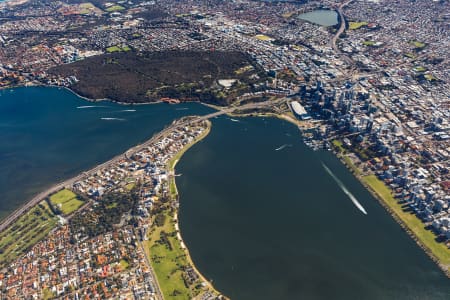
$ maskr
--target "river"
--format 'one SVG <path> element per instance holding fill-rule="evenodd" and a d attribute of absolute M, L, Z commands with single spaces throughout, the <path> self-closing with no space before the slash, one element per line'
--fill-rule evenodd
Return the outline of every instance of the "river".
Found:
<path fill-rule="evenodd" d="M 303 144 L 295 126 L 277 119 L 246 118 L 234 123 L 227 116 L 213 120 L 212 131 L 207 138 L 189 150 L 177 165 L 177 173 L 184 174 L 176 179 L 180 194 L 180 223 L 181 233 L 199 270 L 222 292 L 234 299 L 450 299 L 450 285 L 448 279 L 341 163 L 329 152 L 313 152 Z M 367 215 L 356 205 L 342 187 L 360 203 Z M 328 173 L 324 165 L 332 172 L 333 176 Z"/>
<path fill-rule="evenodd" d="M 177 184 L 181 195 L 180 226 L 182 235 L 198 268 L 220 291 L 234 299 L 450 299 L 450 282 L 435 265 L 340 162 L 327 152 L 313 152 L 302 143 L 299 132 L 295 126 L 277 119 L 243 118 L 236 121 L 224 116 L 213 120 L 211 134 L 187 152 L 177 166 Z M 206 114 L 212 110 L 198 104 L 125 106 L 108 102 L 90 103 L 63 89 L 34 87 L 0 91 L 0 209 L 2 217 L 19 206 L 34 194 L 57 182 L 71 177 L 122 152 L 153 135 L 174 119 L 189 114 Z M 348 192 L 355 198 L 367 214 L 357 207 Z"/>
<path fill-rule="evenodd" d="M 159 104 L 126 106 L 110 102 L 89 103 L 65 89 L 36 87 L 0 90 L 0 220 L 9 213 L 39 192 L 56 183 L 72 177 L 123 152 L 132 146 L 149 138 L 179 117 L 191 114 L 205 114 L 213 110 L 199 104 L 193 103 L 178 105 Z"/>

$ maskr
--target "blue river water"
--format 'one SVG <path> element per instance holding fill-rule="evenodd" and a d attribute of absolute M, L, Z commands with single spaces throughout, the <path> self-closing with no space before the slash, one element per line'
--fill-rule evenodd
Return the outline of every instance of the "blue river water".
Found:
<path fill-rule="evenodd" d="M 197 267 L 221 292 L 234 299 L 450 299 L 450 281 L 402 229 L 376 200 L 330 152 L 320 151 L 314 152 L 303 144 L 298 129 L 289 123 L 276 119 L 246 118 L 237 123 L 225 117 L 214 120 L 211 134 L 187 152 L 177 166 L 177 172 L 183 175 L 176 180 L 180 195 L 180 225 L 181 233 Z"/>
<path fill-rule="evenodd" d="M 187 151 L 177 166 L 177 183 L 180 193 L 180 230 L 197 268 L 222 292 L 233 299 L 450 299 L 450 282 L 438 268 L 335 157 L 327 152 L 313 152 L 304 145 L 296 127 L 277 119 L 243 118 L 236 121 L 224 116 L 212 120 L 213 126 L 210 135 Z M 5 216 L 38 192 L 55 183 L 71 177 L 110 158 L 147 139 L 177 118 L 185 115 L 209 113 L 211 109 L 195 103 L 176 105 L 165 104 L 126 106 L 108 102 L 90 103 L 63 89 L 33 87 L 0 91 L 0 218 Z M 358 208 L 348 193 L 354 197 L 367 213 Z"/>
<path fill-rule="evenodd" d="M 35 194 L 54 184 L 77 174 L 111 158 L 138 143 L 146 140 L 179 117 L 190 114 L 205 114 L 212 110 L 199 104 L 192 103 L 176 106 L 161 104 L 126 106 L 108 102 L 90 103 L 64 89 L 37 87 L 30 87 L 0 91 L 0 220 Z"/>

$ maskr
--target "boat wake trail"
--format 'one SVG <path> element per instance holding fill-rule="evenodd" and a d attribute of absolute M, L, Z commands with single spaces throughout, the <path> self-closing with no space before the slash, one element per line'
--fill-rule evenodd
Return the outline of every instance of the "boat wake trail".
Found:
<path fill-rule="evenodd" d="M 345 186 L 335 175 L 323 162 L 322 165 L 325 170 L 331 176 L 342 190 L 350 199 L 357 208 L 366 215 L 367 215 L 367 213 L 363 206 L 362 206 L 356 198 Z"/>
<path fill-rule="evenodd" d="M 128 109 L 124 110 L 121 110 L 121 112 L 136 112 L 136 110 L 134 109 Z"/>
<path fill-rule="evenodd" d="M 176 110 L 188 110 L 190 108 L 176 108 Z"/>
<path fill-rule="evenodd" d="M 78 106 L 77 109 L 81 109 L 94 108 L 105 108 L 108 106 L 93 105 L 89 105 L 91 106 Z"/>
<path fill-rule="evenodd" d="M 290 144 L 285 144 L 275 149 L 275 151 L 279 151 L 282 150 L 287 147 L 292 147 L 292 145 Z"/>
<path fill-rule="evenodd" d="M 101 120 L 114 121 L 124 121 L 127 119 L 119 118 L 114 118 L 102 117 Z"/>

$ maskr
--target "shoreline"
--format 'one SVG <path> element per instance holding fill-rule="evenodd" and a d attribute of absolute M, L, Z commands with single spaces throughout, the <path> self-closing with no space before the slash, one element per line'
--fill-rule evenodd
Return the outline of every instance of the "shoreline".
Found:
<path fill-rule="evenodd" d="M 93 103 L 109 102 L 121 105 L 131 106 L 150 105 L 165 103 L 167 103 L 160 100 L 156 101 L 146 102 L 123 102 L 107 98 L 96 99 L 83 96 L 79 94 L 71 88 L 66 86 L 52 85 L 37 83 L 31 83 L 27 84 L 12 86 L 0 87 L 0 92 L 4 90 L 12 90 L 20 88 L 35 87 L 52 88 L 63 89 L 68 91 L 78 97 L 88 102 Z M 198 103 L 202 105 L 206 106 L 215 110 L 218 110 L 229 107 L 227 106 L 219 106 L 199 101 L 180 101 L 180 103 L 171 104 L 170 102 L 166 104 L 174 105 L 188 103 Z"/>
<path fill-rule="evenodd" d="M 387 212 L 396 222 L 402 229 L 425 253 L 437 266 L 445 275 L 446 277 L 450 279 L 450 268 L 445 266 L 440 260 L 424 242 L 414 232 L 410 227 L 398 214 L 389 204 L 387 200 L 386 200 L 364 180 L 363 176 L 356 174 L 355 169 L 357 170 L 362 171 L 357 167 L 352 162 L 354 169 L 344 159 L 345 155 L 340 155 L 334 151 L 332 151 L 335 157 L 339 159 L 340 161 L 350 172 L 363 186 L 377 201 Z M 385 187 L 391 192 L 393 191 L 387 186 Z M 373 175 L 378 179 L 375 174 L 365 175 L 368 176 Z M 425 227 L 425 225 L 419 218 L 419 219 Z M 382 181 L 381 181 L 384 185 L 386 184 Z M 416 219 L 417 217 L 415 214 L 414 216 Z"/>
<path fill-rule="evenodd" d="M 382 196 L 366 183 L 362 178 L 356 177 L 361 183 L 372 195 L 386 210 L 391 216 L 409 236 L 425 253 L 438 267 L 444 273 L 446 277 L 450 279 L 450 269 L 441 263 L 441 262 L 437 256 L 433 254 L 432 250 L 423 242 L 421 240 L 412 230 L 405 221 L 404 222 L 393 209 L 389 205 L 386 200 L 384 200 Z"/>
<path fill-rule="evenodd" d="M 195 265 L 190 255 L 189 251 L 185 245 L 180 233 L 177 239 L 182 250 L 186 257 L 188 266 L 191 267 L 198 276 L 204 287 L 204 293 L 209 293 L 214 295 L 220 299 L 226 300 L 229 299 L 213 287 L 211 282 L 205 278 Z M 175 166 L 184 153 L 193 146 L 205 138 L 210 133 L 212 125 L 210 120 L 204 120 L 207 124 L 205 130 L 190 143 L 185 145 L 178 153 L 167 162 L 166 169 L 172 170 L 174 171 Z M 179 232 L 178 218 L 179 208 L 176 208 L 173 217 L 169 220 L 175 224 L 178 232 Z M 28 201 L 12 213 L 8 215 L 5 221 L 11 216 L 15 214 L 18 211 L 30 204 L 33 201 Z M 96 168 L 112 163 L 116 158 L 116 157 L 106 162 L 95 167 Z M 178 195 L 178 191 L 176 191 L 176 197 L 170 195 L 171 200 L 179 203 Z M 144 252 L 147 256 L 148 260 L 151 261 L 151 256 L 147 254 L 150 248 L 144 247 Z M 172 181 L 175 185 L 175 177 L 173 176 L 169 178 L 169 185 Z M 159 290 L 162 291 L 160 287 L 160 280 L 157 280 L 157 285 Z M 84 176 L 85 172 L 81 172 L 77 177 Z M 155 136 L 152 136 L 146 143 L 153 140 Z M 136 145 L 125 152 L 126 153 L 132 149 L 135 149 Z M 137 145 L 143 147 L 145 143 Z M 119 154 L 117 157 L 122 157 L 123 154 Z M 152 273 L 155 274 L 155 271 L 152 267 Z M 162 132 L 156 134 L 157 137 Z M 48 194 L 47 191 L 42 193 Z M 35 207 L 35 203 L 31 208 Z M 25 210 L 29 212 L 29 209 Z"/>
<path fill-rule="evenodd" d="M 345 159 L 344 160 L 345 155 L 339 155 L 336 151 L 332 151 L 333 155 L 338 159 L 363 186 L 378 202 L 397 223 L 407 234 L 425 253 L 438 267 L 445 275 L 446 277 L 450 278 L 450 267 L 443 264 L 441 261 L 432 251 L 413 231 L 408 225 L 397 213 L 381 195 L 371 187 L 364 181 L 363 176 L 357 174 L 354 169 L 355 169 L 361 172 L 363 171 L 353 164 L 354 170 L 348 163 Z M 299 126 L 298 120 L 294 120 L 285 115 L 276 115 L 277 118 L 284 120 L 297 126 Z M 390 188 L 386 186 L 389 191 L 392 192 Z M 415 219 L 418 217 L 414 215 Z M 424 226 L 426 225 L 421 221 Z M 369 174 L 375 176 L 377 175 L 371 174 Z M 271 115 L 266 115 L 269 117 Z M 381 183 L 385 184 L 384 182 Z"/>
<path fill-rule="evenodd" d="M 403 221 L 400 217 L 381 195 L 366 183 L 361 175 L 358 175 L 355 171 L 344 159 L 344 155 L 340 155 L 336 152 L 332 151 L 333 155 L 342 163 L 363 186 L 378 202 L 405 232 L 425 253 L 437 266 L 444 274 L 448 278 L 450 278 L 450 268 L 446 267 L 432 251 L 412 230 L 405 221 Z M 241 118 L 253 116 L 254 117 L 274 117 L 297 126 L 301 132 L 302 127 L 300 121 L 285 114 L 267 113 L 262 113 L 260 114 L 256 113 L 240 115 L 238 114 L 229 113 L 225 115 L 236 117 L 241 117 Z M 191 147 L 206 137 L 209 133 L 211 129 L 209 125 L 208 132 L 197 141 L 189 145 L 182 150 L 181 154 L 177 155 L 177 159 L 173 163 L 171 171 L 174 171 L 176 165 L 186 151 Z M 210 282 L 204 278 L 204 277 L 195 266 L 190 256 L 188 248 L 186 247 L 186 251 L 188 256 L 188 260 L 192 263 L 194 269 L 200 277 L 208 282 L 212 288 L 216 291 Z M 176 190 L 175 178 L 173 180 L 177 197 L 179 196 L 177 188 Z M 178 224 L 178 209 L 176 212 L 176 221 Z M 357 170 L 362 171 L 358 167 L 354 166 Z M 390 189 L 386 185 L 386 188 Z"/>
<path fill-rule="evenodd" d="M 377 201 L 407 234 L 425 253 L 437 266 L 445 275 L 446 277 L 450 278 L 450 266 L 443 263 L 421 239 L 414 232 L 410 227 L 407 222 L 404 221 L 382 196 L 364 181 L 363 176 L 359 175 L 355 172 L 355 169 L 362 172 L 358 167 L 354 165 L 350 158 L 349 158 L 353 165 L 353 169 L 344 158 L 346 155 L 339 155 L 336 151 L 332 151 L 333 155 L 338 159 Z M 294 119 L 288 115 L 284 114 L 268 113 L 252 113 L 243 115 L 235 114 L 226 114 L 236 117 L 248 117 L 252 116 L 257 117 L 274 117 L 292 124 L 298 127 L 300 131 L 302 130 L 301 121 Z M 390 188 L 386 186 L 389 191 L 392 192 Z M 417 216 L 413 215 L 416 219 Z M 426 225 L 421 221 L 424 226 Z M 369 174 L 374 176 L 374 174 Z"/>
<path fill-rule="evenodd" d="M 114 100 L 107 98 L 96 99 L 83 96 L 79 94 L 75 91 L 69 87 L 56 85 L 40 84 L 36 83 L 32 83 L 30 84 L 13 86 L 0 88 L 0 91 L 9 89 L 12 90 L 18 88 L 36 87 L 51 88 L 63 89 L 68 91 L 74 95 L 88 102 L 92 103 L 109 102 L 118 104 L 123 105 L 127 105 L 131 106 L 136 105 L 149 105 L 162 103 L 162 101 L 147 102 L 141 103 L 134 103 L 122 102 Z"/>
<path fill-rule="evenodd" d="M 179 207 L 175 211 L 174 217 L 172 219 L 176 225 L 180 234 L 181 239 L 178 240 L 185 246 L 183 250 L 186 254 L 186 257 L 189 263 L 194 270 L 199 276 L 203 282 L 205 282 L 208 288 L 218 295 L 222 295 L 225 299 L 229 299 L 220 292 L 213 286 L 213 285 L 198 269 L 192 259 L 190 252 L 183 239 L 179 224 L 179 219 L 178 217 L 180 209 Z M 171 159 L 168 163 L 168 171 L 175 173 L 175 168 L 177 164 L 181 159 L 184 154 L 192 147 L 196 144 L 200 142 L 208 136 L 211 131 L 212 127 L 212 121 L 207 120 L 208 124 L 207 129 L 198 137 L 192 142 L 184 147 L 178 152 L 176 156 Z M 171 195 L 172 199 L 176 201 L 179 206 L 180 201 L 180 196 L 176 184 L 175 176 L 171 176 L 169 184 L 169 188 L 173 184 L 175 191 L 175 193 Z"/>
<path fill-rule="evenodd" d="M 400 216 L 390 207 L 389 203 L 365 182 L 362 176 L 357 174 L 351 166 L 344 160 L 345 155 L 340 155 L 335 150 L 333 153 L 365 188 L 386 210 L 402 228 L 438 267 L 439 269 L 443 271 L 446 277 L 450 278 L 450 271 L 447 266 L 442 263 L 437 256 L 433 254 L 431 249 L 413 232 L 406 222 L 402 220 Z M 238 114 L 228 113 L 225 115 L 236 117 L 274 117 L 292 124 L 298 127 L 301 132 L 302 128 L 302 122 L 286 114 L 270 113 L 260 113 L 256 112 L 248 114 Z M 208 120 L 208 125 L 206 130 L 197 138 L 191 143 L 185 146 L 173 159 L 169 161 L 167 167 L 170 172 L 175 172 L 175 167 L 185 153 L 193 146 L 208 136 L 212 127 L 211 121 Z M 184 250 L 189 263 L 202 280 L 212 292 L 213 291 L 219 295 L 224 295 L 216 289 L 210 281 L 205 278 L 195 265 L 190 255 L 189 249 L 185 246 Z M 69 91 L 75 95 L 89 102 L 109 101 L 123 105 L 137 105 L 132 103 L 122 103 L 106 99 L 90 99 L 79 95 L 68 87 L 45 85 L 28 85 L 31 86 L 36 86 L 58 88 L 63 88 Z M 169 186 L 173 184 L 175 191 L 174 196 L 179 205 L 179 193 L 176 184 L 175 177 L 170 177 Z M 7 215 L 0 223 L 1 224 L 11 215 L 24 206 L 29 202 L 26 202 L 15 210 Z M 173 221 L 178 225 L 179 206 L 174 213 Z M 219 109 L 213 105 L 198 102 L 201 104 L 216 110 Z M 154 104 L 161 102 L 151 102 L 149 103 L 139 103 L 139 105 Z M 178 230 L 180 233 L 180 242 L 185 245 L 180 230 Z M 17 87 L 8 87 L 7 89 L 13 89 Z M 18 86 L 18 88 L 27 86 Z M 225 295 L 223 297 L 227 299 Z"/>

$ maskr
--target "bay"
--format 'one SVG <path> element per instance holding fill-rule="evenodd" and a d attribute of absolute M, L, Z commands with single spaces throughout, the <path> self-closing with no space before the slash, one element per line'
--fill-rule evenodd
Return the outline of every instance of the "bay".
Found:
<path fill-rule="evenodd" d="M 278 119 L 241 118 L 236 122 L 227 117 L 214 118 L 212 132 L 206 139 L 195 145 L 185 154 L 177 166 L 177 183 L 180 193 L 180 227 L 183 238 L 197 267 L 222 292 L 233 299 L 450 299 L 450 282 L 438 268 L 362 186 L 330 152 L 313 152 L 303 144 L 298 129 L 294 126 Z M 199 104 L 126 106 L 108 102 L 90 103 L 63 89 L 34 87 L 0 91 L 0 213 L 2 218 L 37 193 L 59 181 L 69 178 L 114 156 L 147 139 L 175 119 L 188 114 L 206 114 L 212 110 Z M 357 199 L 368 213 L 363 215 L 324 168 L 323 163 Z"/>
<path fill-rule="evenodd" d="M 180 230 L 193 259 L 200 271 L 222 292 L 233 299 L 450 299 L 450 282 L 432 261 L 411 239 L 376 200 L 330 152 L 314 152 L 303 144 L 298 130 L 295 126 L 277 119 L 244 118 L 239 122 L 232 122 L 226 117 L 214 120 L 210 135 L 187 152 L 177 166 L 177 173 L 184 174 L 176 179 L 180 195 Z M 367 216 L 357 207 L 325 169 L 324 163 L 368 212 Z"/>
<path fill-rule="evenodd" d="M 204 114 L 212 110 L 197 103 L 191 103 L 179 105 L 159 104 L 126 106 L 106 101 L 91 103 L 64 89 L 40 87 L 0 90 L 0 220 L 39 192 L 57 183 L 74 176 L 125 151 L 138 143 L 146 140 L 179 117 L 192 114 Z"/>

